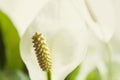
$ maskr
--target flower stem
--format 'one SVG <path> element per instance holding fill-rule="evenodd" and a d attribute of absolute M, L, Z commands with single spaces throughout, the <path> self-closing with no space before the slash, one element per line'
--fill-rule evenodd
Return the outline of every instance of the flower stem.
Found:
<path fill-rule="evenodd" d="M 50 69 L 47 73 L 47 80 L 52 80 L 52 73 Z"/>
<path fill-rule="evenodd" d="M 112 54 L 111 47 L 109 43 L 106 43 L 106 47 L 108 52 L 107 51 L 108 59 L 108 80 L 112 80 Z"/>

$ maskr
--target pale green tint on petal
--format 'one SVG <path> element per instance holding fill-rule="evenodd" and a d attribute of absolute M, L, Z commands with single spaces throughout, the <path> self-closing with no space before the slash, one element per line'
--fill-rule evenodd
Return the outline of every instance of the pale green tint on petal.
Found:
<path fill-rule="evenodd" d="M 112 51 L 113 55 L 112 54 L 113 62 L 113 69 L 112 73 L 113 77 L 113 80 L 119 80 L 120 78 L 120 68 L 119 70 L 120 66 L 120 34 L 119 36 L 120 32 L 119 25 L 113 37 L 110 42 L 110 43 L 112 47 Z M 119 2 L 118 0 L 117 2 Z M 119 21 L 118 20 L 118 22 L 119 22 Z"/>
<path fill-rule="evenodd" d="M 120 54 L 120 39 L 119 34 L 115 34 L 111 40 L 110 43 L 112 47 L 112 53 L 115 54 Z M 118 33 L 119 33 L 119 32 L 118 31 Z"/>
<path fill-rule="evenodd" d="M 112 57 L 112 61 L 113 59 L 112 66 L 113 64 L 112 69 L 112 74 L 113 80 L 119 80 L 120 78 L 120 68 L 119 70 L 120 66 L 120 40 L 119 29 L 119 25 L 118 28 L 116 32 L 110 42 L 112 50 L 112 54 L 113 52 Z"/>
<path fill-rule="evenodd" d="M 89 54 L 86 58 L 86 59 L 82 65 L 81 68 L 81 70 L 76 80 L 86 80 L 87 75 L 96 67 L 97 67 L 100 73 L 102 80 L 106 80 L 106 75 L 105 77 L 106 73 L 106 68 L 104 62 L 101 57 L 101 55 L 95 54 Z"/>
<path fill-rule="evenodd" d="M 106 42 L 110 40 L 114 32 L 114 30 L 116 26 L 115 19 L 116 21 L 115 17 L 115 13 L 112 2 L 109 0 L 75 0 L 77 1 L 73 1 L 73 4 L 78 12 L 78 14 L 82 14 L 87 24 L 96 35 L 100 40 L 105 41 L 106 41 Z"/>
<path fill-rule="evenodd" d="M 120 42 L 119 31 L 118 34 L 115 34 L 111 40 L 110 42 L 112 50 L 113 55 L 112 53 L 113 67 L 112 65 L 113 71 L 112 72 L 113 80 L 119 80 L 120 78 L 120 68 L 119 70 L 120 64 Z M 116 30 L 118 31 L 120 30 Z"/>
<path fill-rule="evenodd" d="M 120 68 L 119 70 L 120 66 L 120 54 L 114 54 L 113 57 L 113 73 L 112 71 L 113 75 L 112 73 L 113 77 L 113 80 L 119 80 L 120 78 Z"/>
<path fill-rule="evenodd" d="M 36 32 L 41 33 L 44 35 L 49 47 L 52 54 L 52 59 L 53 65 L 52 69 L 53 73 L 53 80 L 64 80 L 66 76 L 78 66 L 80 62 L 84 59 L 87 46 L 87 36 L 86 27 L 83 21 L 79 15 L 78 17 L 78 15 L 73 7 L 69 1 L 70 0 L 63 1 L 65 0 L 55 0 L 57 1 L 50 2 L 47 4 L 39 14 L 28 28 L 21 40 L 21 54 L 22 58 L 26 65 L 28 69 L 30 76 L 32 80 L 46 80 L 45 75 L 45 73 L 39 68 L 35 55 L 35 53 L 32 46 L 33 46 L 32 41 L 32 35 Z"/>
<path fill-rule="evenodd" d="M 107 69 L 104 61 L 107 56 L 106 51 L 107 53 L 105 46 L 102 42 L 102 41 L 99 40 L 95 35 L 96 34 L 93 34 L 90 30 L 86 31 L 88 32 L 89 39 L 88 46 L 87 55 L 85 59 L 82 63 L 81 70 L 79 73 L 79 74 L 76 80 L 86 80 L 87 75 L 95 68 L 97 68 L 99 70 L 102 80 L 106 80 L 107 78 L 107 74 L 106 76 L 107 72 Z"/>
<path fill-rule="evenodd" d="M 15 25 L 19 32 L 20 36 L 22 36 L 25 30 L 30 23 L 38 13 L 41 8 L 43 8 L 43 6 L 50 0 L 0 0 L 0 9 L 5 12 L 9 17 L 10 15 L 10 17 Z"/>

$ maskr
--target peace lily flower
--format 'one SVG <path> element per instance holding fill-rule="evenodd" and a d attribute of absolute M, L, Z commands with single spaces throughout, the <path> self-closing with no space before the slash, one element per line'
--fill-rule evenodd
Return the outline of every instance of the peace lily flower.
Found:
<path fill-rule="evenodd" d="M 91 71 L 96 68 L 97 68 L 101 76 L 101 79 L 104 80 L 119 80 L 119 76 L 120 72 L 119 73 L 120 59 L 120 48 L 119 50 L 120 46 L 120 40 L 119 38 L 115 33 L 109 42 L 110 48 L 111 53 L 110 51 L 112 62 L 112 68 L 110 72 L 109 70 L 109 66 L 110 66 L 108 61 L 105 60 L 108 60 L 109 56 L 108 55 L 109 50 L 108 50 L 109 48 L 92 34 L 91 40 L 90 38 L 89 41 L 92 42 L 92 41 L 95 43 L 91 43 L 87 46 L 89 47 L 88 52 L 88 54 L 81 67 L 81 70 L 76 80 L 86 80 L 86 78 Z M 89 32 L 89 36 L 91 36 L 90 34 Z M 106 63 L 107 61 L 107 65 Z M 108 75 L 109 74 L 111 75 Z"/>
<path fill-rule="evenodd" d="M 108 46 L 107 46 L 97 38 L 96 38 L 95 34 L 93 34 L 90 30 L 89 32 L 89 37 L 91 37 L 91 39 L 89 39 L 88 49 L 87 53 L 88 53 L 85 60 L 82 63 L 81 69 L 78 76 L 76 80 L 86 80 L 86 79 L 88 75 L 89 74 L 96 68 L 97 68 L 100 74 L 102 80 L 115 80 L 119 79 L 118 77 L 119 73 L 120 75 L 118 67 L 120 66 L 120 54 L 119 54 L 120 52 L 119 47 L 120 49 L 120 44 L 119 39 L 120 41 L 119 37 L 118 37 L 115 35 L 113 35 L 113 36 L 109 42 L 109 46 L 110 45 L 108 49 Z M 110 55 L 111 57 L 112 63 L 109 60 L 109 54 L 112 54 Z M 112 65 L 112 68 L 109 69 L 109 67 Z M 93 42 L 95 43 L 92 43 Z"/>
<path fill-rule="evenodd" d="M 107 0 L 78 0 L 75 2 L 74 0 L 73 4 L 77 10 L 79 14 L 82 14 L 86 23 L 88 26 L 94 33 L 99 39 L 105 42 L 108 42 L 111 38 L 114 32 L 116 25 L 116 18 L 114 8 L 112 2 L 113 1 Z"/>
<path fill-rule="evenodd" d="M 1 10 L 9 16 L 12 21 L 15 25 L 20 35 L 21 36 L 22 36 L 25 30 L 30 23 L 34 18 L 36 15 L 37 13 L 38 15 L 39 10 L 49 1 L 47 0 L 0 0 L 0 10 Z"/>
<path fill-rule="evenodd" d="M 52 78 L 52 80 L 64 80 L 67 75 L 73 70 L 77 67 L 84 58 L 87 46 L 87 36 L 86 27 L 81 16 L 76 13 L 76 11 L 69 0 L 54 0 L 50 2 L 40 11 L 40 12 L 38 15 L 27 29 L 24 34 L 21 41 L 20 46 L 21 56 L 28 69 L 31 80 L 47 80 L 47 72 L 48 74 L 49 80 L 51 80 L 51 76 Z M 43 52 L 41 52 L 44 48 L 45 51 Z M 48 58 L 45 58 L 45 54 L 46 55 L 46 57 Z M 43 57 L 41 54 L 43 53 Z M 40 49 L 40 53 L 39 50 L 39 48 Z M 47 56 L 47 55 L 51 55 L 49 56 Z M 42 35 L 44 36 L 39 36 Z M 40 43 L 42 44 L 37 44 Z M 49 62 L 50 59 L 50 64 Z M 33 37 L 33 41 L 32 39 Z M 33 46 L 34 44 L 34 48 Z M 35 47 L 35 51 L 34 49 Z M 43 60 L 43 64 L 42 62 Z M 50 74 L 49 72 L 50 70 Z"/>
<path fill-rule="evenodd" d="M 112 76 L 111 72 L 112 70 L 111 65 L 113 64 L 112 61 L 112 57 L 111 46 L 110 41 L 113 35 L 116 25 L 114 9 L 112 2 L 109 0 L 78 0 L 76 2 L 74 1 L 73 0 L 73 4 L 75 8 L 78 12 L 78 14 L 82 14 L 85 21 L 87 25 L 89 30 L 91 30 L 91 33 L 92 31 L 94 36 L 94 34 L 97 36 L 93 38 L 90 34 L 89 37 L 89 42 L 88 47 L 92 47 L 93 52 L 88 52 L 88 55 L 85 61 L 84 61 L 78 76 L 76 80 L 85 80 L 87 75 L 90 73 L 93 68 L 97 67 L 99 70 L 103 80 L 107 79 L 111 80 Z M 106 59 L 107 60 L 109 65 L 107 67 L 105 61 Z M 101 56 L 104 55 L 105 57 Z M 104 58 L 105 60 L 103 60 Z M 107 78 L 108 77 L 110 78 Z"/>

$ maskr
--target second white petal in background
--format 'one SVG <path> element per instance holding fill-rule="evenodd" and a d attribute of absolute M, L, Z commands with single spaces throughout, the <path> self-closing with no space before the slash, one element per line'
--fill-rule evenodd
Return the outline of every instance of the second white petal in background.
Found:
<path fill-rule="evenodd" d="M 113 4 L 111 0 L 75 0 L 77 1 L 72 0 L 73 4 L 75 8 L 78 12 L 78 14 L 82 14 L 84 19 L 87 24 L 90 29 L 91 27 L 92 33 L 93 31 L 95 35 L 101 40 L 107 42 L 110 40 L 115 30 L 116 24 L 116 15 L 114 9 Z"/>

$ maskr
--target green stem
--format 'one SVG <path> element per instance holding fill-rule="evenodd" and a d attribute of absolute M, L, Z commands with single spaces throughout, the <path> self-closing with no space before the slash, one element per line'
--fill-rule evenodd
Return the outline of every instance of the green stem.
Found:
<path fill-rule="evenodd" d="M 109 43 L 106 43 L 106 46 L 108 53 L 107 52 L 108 58 L 108 80 L 112 80 L 112 54 L 111 47 Z"/>
<path fill-rule="evenodd" d="M 47 80 L 52 80 L 52 74 L 51 70 L 47 72 Z"/>

